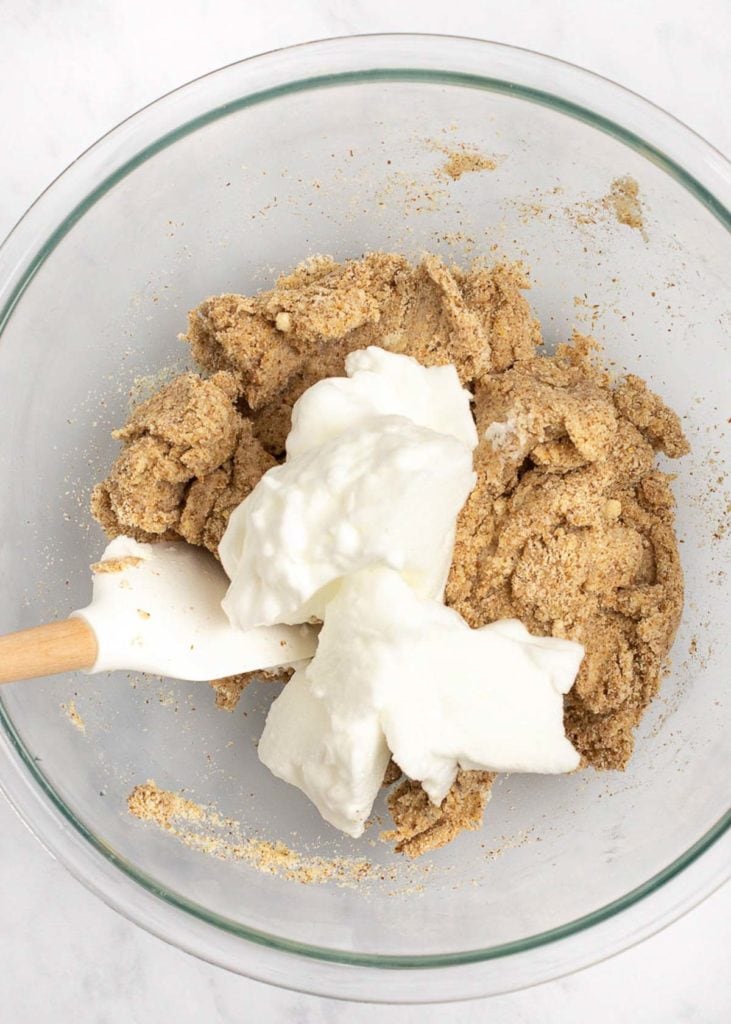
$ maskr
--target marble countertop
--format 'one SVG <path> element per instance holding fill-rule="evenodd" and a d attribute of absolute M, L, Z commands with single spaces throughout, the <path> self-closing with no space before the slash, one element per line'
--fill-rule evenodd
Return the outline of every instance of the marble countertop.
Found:
<path fill-rule="evenodd" d="M 553 0 L 511 0 L 454 0 L 448 5 L 431 0 L 283 0 L 255 6 L 233 0 L 110 0 L 105 4 L 84 0 L 65 5 L 48 0 L 4 0 L 0 16 L 4 52 L 0 70 L 0 100 L 5 136 L 14 142 L 0 166 L 0 236 L 5 234 L 31 201 L 78 153 L 125 116 L 177 85 L 221 65 L 278 46 L 324 36 L 363 32 L 417 30 L 479 36 L 533 48 L 578 63 L 623 83 L 671 111 L 726 153 L 731 152 L 731 122 L 721 116 L 729 83 L 727 42 L 731 21 L 727 0 L 700 0 L 692 6 L 680 0 Z M 371 1007 L 334 1002 L 277 990 L 234 976 L 179 952 L 121 918 L 96 899 L 46 853 L 0 797 L 0 957 L 4 978 L 0 1019 L 17 1024 L 192 1022 L 289 1021 L 307 1024 L 377 1020 L 387 1024 L 473 1022 L 546 1022 L 608 1024 L 629 1019 L 635 1024 L 714 1024 L 728 1019 L 731 991 L 727 952 L 731 945 L 731 887 L 727 886 L 659 935 L 611 960 L 567 978 L 520 993 L 472 1003 L 437 1007 Z"/>

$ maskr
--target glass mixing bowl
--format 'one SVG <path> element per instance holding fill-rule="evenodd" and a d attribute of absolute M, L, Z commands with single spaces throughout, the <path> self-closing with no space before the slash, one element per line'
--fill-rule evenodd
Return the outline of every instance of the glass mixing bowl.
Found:
<path fill-rule="evenodd" d="M 89 599 L 89 567 L 104 543 L 87 510 L 89 491 L 116 454 L 109 429 L 124 422 L 130 403 L 187 362 L 187 349 L 178 339 L 188 309 L 210 293 L 257 290 L 311 253 L 350 257 L 366 250 L 435 251 L 460 264 L 480 256 L 522 258 L 533 270 L 532 300 L 550 346 L 577 328 L 597 335 L 608 359 L 647 378 L 683 416 L 694 452 L 674 467 L 688 600 L 669 675 L 638 733 L 636 754 L 626 773 L 504 778 L 497 784 L 483 831 L 465 835 L 421 864 L 408 865 L 378 839 L 378 821 L 360 842 L 333 833 L 298 791 L 273 778 L 257 761 L 254 742 L 275 687 L 251 686 L 233 715 L 217 709 L 208 686 L 130 677 L 72 675 L 2 687 L 0 750 L 2 783 L 11 801 L 47 847 L 108 903 L 167 940 L 217 964 L 277 984 L 349 998 L 427 1001 L 468 997 L 529 985 L 605 957 L 655 930 L 719 885 L 728 864 L 730 722 L 725 680 L 728 657 L 728 355 L 729 177 L 724 159 L 692 132 L 636 96 L 586 72 L 530 52 L 474 40 L 419 35 L 330 39 L 235 64 L 177 90 L 120 125 L 68 169 L 24 216 L 0 255 L 0 424 L 1 629 L 8 631 L 63 616 Z M 309 886 L 243 861 L 209 856 L 128 815 L 125 797 L 148 778 L 238 821 L 244 836 L 283 841 L 309 865 L 365 857 L 375 867 L 358 883 L 349 875 Z M 614 179 L 626 174 L 639 182 L 645 230 L 621 224 L 602 201 Z M 496 157 L 497 168 L 452 180 L 439 169 L 462 146 Z M 86 732 L 74 729 L 60 706 L 74 700 Z"/>

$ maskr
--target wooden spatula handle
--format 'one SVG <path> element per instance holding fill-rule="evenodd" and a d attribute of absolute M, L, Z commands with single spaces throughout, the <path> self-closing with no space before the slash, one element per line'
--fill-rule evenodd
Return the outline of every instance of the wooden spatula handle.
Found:
<path fill-rule="evenodd" d="M 0 637 L 0 683 L 51 675 L 68 671 L 92 668 L 97 658 L 97 643 L 95 634 L 82 618 L 71 618 L 66 620 L 39 626 Z"/>

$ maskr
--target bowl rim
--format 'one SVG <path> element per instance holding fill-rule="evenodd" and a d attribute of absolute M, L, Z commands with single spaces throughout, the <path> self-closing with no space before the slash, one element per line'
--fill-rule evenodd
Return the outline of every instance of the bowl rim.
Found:
<path fill-rule="evenodd" d="M 353 83 L 402 82 L 460 86 L 507 94 L 543 105 L 582 121 L 618 139 L 664 169 L 731 231 L 731 217 L 726 198 L 731 177 L 728 160 L 697 134 L 657 106 L 609 80 L 564 61 L 518 47 L 465 37 L 406 33 L 334 37 L 285 47 L 238 61 L 197 78 L 155 100 L 105 134 L 53 181 L 19 220 L 0 249 L 0 337 L 19 300 L 44 262 L 81 217 L 124 177 L 168 146 L 237 110 L 299 92 Z M 24 745 L 0 699 L 0 756 L 4 764 L 0 787 L 36 836 L 89 888 L 138 923 L 180 945 L 169 924 L 152 923 L 150 914 L 129 912 L 128 901 L 111 891 L 108 872 L 95 870 L 89 856 L 79 867 L 78 843 L 94 851 L 155 899 L 212 927 L 267 948 L 323 962 L 354 967 L 417 969 L 484 963 L 542 948 L 601 924 L 660 891 L 701 857 L 731 828 L 731 810 L 673 862 L 625 895 L 566 924 L 497 946 L 454 953 L 418 955 L 361 954 L 286 939 L 231 921 L 167 890 L 119 856 L 79 820 L 54 789 Z M 592 84 L 611 99 L 623 98 L 627 108 L 669 132 L 671 145 L 678 137 L 691 145 L 691 161 L 667 154 L 660 142 L 608 117 L 598 98 L 593 107 L 533 85 L 439 66 L 465 57 L 465 47 L 520 60 L 523 74 L 528 64 L 549 69 L 564 88 L 566 78 Z M 136 143 L 136 130 L 151 113 L 177 114 L 177 100 L 203 84 L 233 73 L 246 75 L 251 69 L 270 84 L 198 113 L 129 153 L 129 143 Z M 279 81 L 281 64 L 307 53 L 347 65 L 355 49 L 368 66 Z M 436 66 L 406 67 L 374 63 L 389 45 L 418 54 L 436 44 L 441 51 Z M 67 212 L 49 234 L 46 211 L 58 197 Z M 695 904 L 719 884 L 716 874 L 691 905 Z M 29 799 L 29 779 L 35 783 L 35 799 Z M 88 190 L 78 199 L 78 185 L 84 183 Z M 196 948 L 197 955 L 220 962 Z M 57 841 L 59 824 L 65 841 Z M 232 967 L 246 973 L 246 964 Z"/>

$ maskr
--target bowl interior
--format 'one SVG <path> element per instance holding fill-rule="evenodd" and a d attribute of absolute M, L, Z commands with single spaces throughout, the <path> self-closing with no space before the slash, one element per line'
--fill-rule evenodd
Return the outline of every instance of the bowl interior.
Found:
<path fill-rule="evenodd" d="M 250 686 L 233 714 L 218 710 L 208 686 L 127 675 L 62 677 L 3 689 L 1 710 L 27 753 L 73 817 L 111 853 L 165 898 L 190 906 L 215 923 L 340 952 L 403 958 L 499 947 L 562 926 L 621 898 L 685 853 L 727 810 L 722 767 L 728 764 L 731 731 L 721 675 L 727 654 L 728 493 L 726 281 L 729 253 L 728 232 L 686 184 L 617 137 L 529 97 L 432 77 L 401 79 L 364 78 L 307 86 L 215 115 L 140 161 L 89 206 L 44 259 L 11 316 L 0 341 L 0 471 L 5 482 L 0 510 L 0 621 L 5 632 L 62 616 L 88 602 L 89 570 L 104 542 L 88 511 L 89 490 L 115 457 L 109 430 L 124 421 L 131 404 L 188 363 L 186 347 L 177 340 L 188 309 L 213 292 L 257 290 L 313 252 L 351 258 L 367 250 L 434 251 L 457 263 L 504 257 L 525 259 L 535 281 L 530 296 L 550 346 L 577 328 L 600 339 L 608 361 L 644 376 L 682 415 L 694 451 L 674 468 L 687 601 L 669 676 L 638 733 L 635 758 L 625 774 L 588 772 L 568 778 L 506 777 L 498 781 L 482 832 L 471 833 L 421 863 L 404 864 L 378 836 L 389 820 L 382 806 L 363 840 L 352 841 L 327 828 L 300 793 L 275 779 L 257 761 L 255 745 L 276 686 Z M 217 859 L 127 815 L 126 798 L 133 786 L 150 778 L 240 823 L 218 827 L 221 844 L 257 839 L 283 841 L 317 881 L 305 886 L 277 865 L 268 874 L 248 856 Z M 644 232 L 620 223 L 603 201 L 615 177 L 635 177 L 643 206 Z M 450 154 L 465 145 L 496 159 L 496 168 L 452 179 L 441 170 Z M 65 709 L 73 700 L 86 730 L 74 728 Z M 320 883 L 318 873 L 334 864 L 336 877 Z"/>

